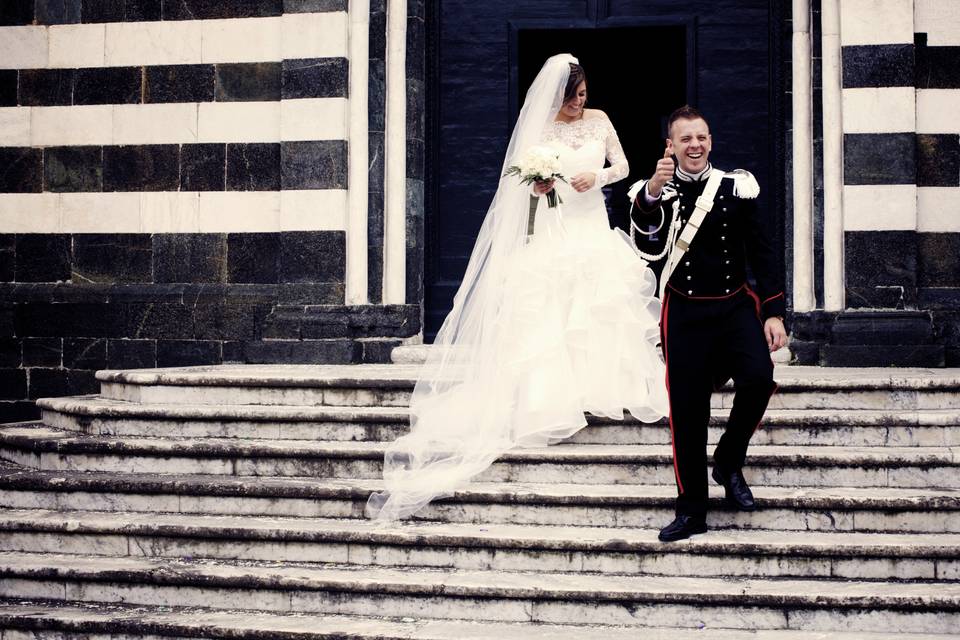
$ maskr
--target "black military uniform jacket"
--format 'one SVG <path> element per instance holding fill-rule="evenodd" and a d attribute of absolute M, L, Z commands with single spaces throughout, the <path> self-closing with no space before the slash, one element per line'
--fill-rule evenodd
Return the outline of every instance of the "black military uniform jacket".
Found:
<path fill-rule="evenodd" d="M 762 318 L 783 317 L 786 309 L 785 304 L 783 271 L 774 249 L 771 224 L 759 216 L 756 198 L 759 191 L 755 178 L 747 172 L 739 171 L 727 175 L 721 182 L 711 210 L 706 216 L 687 253 L 682 256 L 667 285 L 675 293 L 694 299 L 722 299 L 733 295 L 745 288 L 758 298 L 759 311 Z M 645 200 L 646 184 L 642 186 L 635 200 L 639 213 L 635 210 L 633 215 L 635 223 L 648 223 L 652 213 L 658 213 L 662 205 L 668 226 L 674 202 L 678 200 L 680 221 L 685 225 L 694 211 L 696 201 L 706 185 L 708 172 L 697 181 L 682 181 L 677 175 L 665 185 L 659 198 L 650 204 Z M 748 263 L 756 281 L 756 292 L 747 281 Z"/>

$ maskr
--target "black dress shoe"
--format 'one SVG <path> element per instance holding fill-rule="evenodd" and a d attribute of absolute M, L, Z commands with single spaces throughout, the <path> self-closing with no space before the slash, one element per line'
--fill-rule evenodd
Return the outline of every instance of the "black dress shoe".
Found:
<path fill-rule="evenodd" d="M 688 538 L 695 534 L 703 533 L 707 531 L 707 527 L 704 516 L 681 515 L 676 516 L 675 520 L 661 530 L 658 536 L 659 540 L 665 542 L 674 541 Z"/>
<path fill-rule="evenodd" d="M 743 511 L 754 511 L 756 508 L 756 503 L 749 487 L 741 471 L 737 470 L 727 474 L 722 471 L 715 463 L 712 473 L 712 477 L 717 483 L 725 488 L 725 494 L 727 503 L 731 506 Z"/>

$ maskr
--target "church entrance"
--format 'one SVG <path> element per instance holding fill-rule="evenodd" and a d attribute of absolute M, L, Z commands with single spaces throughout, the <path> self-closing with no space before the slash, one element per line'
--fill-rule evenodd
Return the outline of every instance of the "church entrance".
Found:
<path fill-rule="evenodd" d="M 737 2 L 650 0 L 629 2 L 608 0 L 537 2 L 442 0 L 428 4 L 428 77 L 425 294 L 425 338 L 430 342 L 451 306 L 479 228 L 496 187 L 508 139 L 527 88 L 548 56 L 566 52 L 578 57 L 588 76 L 588 106 L 603 109 L 616 127 L 630 165 L 630 177 L 605 189 L 611 225 L 626 229 L 628 205 L 625 194 L 631 182 L 649 176 L 662 153 L 666 116 L 686 102 L 705 110 L 713 128 L 715 165 L 725 169 L 740 167 L 751 169 L 765 187 L 761 207 L 782 202 L 782 186 L 770 179 L 782 180 L 782 158 L 773 138 L 783 138 L 771 116 L 776 112 L 778 72 L 771 31 L 780 28 L 773 0 L 744 0 Z"/>

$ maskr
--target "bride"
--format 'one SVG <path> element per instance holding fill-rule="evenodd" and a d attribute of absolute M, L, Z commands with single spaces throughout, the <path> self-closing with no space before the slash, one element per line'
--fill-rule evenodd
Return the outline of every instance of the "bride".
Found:
<path fill-rule="evenodd" d="M 437 336 L 411 398 L 411 431 L 388 446 L 384 462 L 385 490 L 369 497 L 367 515 L 385 521 L 411 516 L 436 498 L 453 495 L 510 448 L 546 446 L 569 437 L 586 425 L 585 413 L 621 419 L 625 407 L 639 421 L 655 422 L 668 413 L 664 368 L 657 354 L 659 302 L 654 296 L 656 279 L 625 233 L 610 229 L 601 187 L 627 177 L 629 167 L 613 125 L 602 111 L 584 108 L 587 93 L 585 74 L 575 58 L 566 54 L 549 57 L 530 87 L 512 135 L 501 174 L 532 146 L 549 146 L 561 160 L 563 180 L 526 187 L 515 177 L 502 177 L 482 225 L 455 301 Z M 534 233 L 527 235 L 532 194 L 542 196 L 553 188 L 563 203 L 551 209 L 541 196 L 536 203 Z"/>

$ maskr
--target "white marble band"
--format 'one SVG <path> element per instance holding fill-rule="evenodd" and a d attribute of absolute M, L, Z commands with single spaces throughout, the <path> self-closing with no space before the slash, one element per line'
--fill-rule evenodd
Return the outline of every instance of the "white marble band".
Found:
<path fill-rule="evenodd" d="M 843 117 L 844 133 L 899 133 L 916 131 L 917 117 L 916 90 L 912 87 L 884 87 L 880 88 L 863 88 L 843 89 Z"/>
<path fill-rule="evenodd" d="M 954 187 L 918 187 L 917 192 L 917 232 L 960 232 L 960 192 L 960 188 Z"/>
<path fill-rule="evenodd" d="M 276 142 L 298 140 L 329 140 L 346 139 L 346 124 L 348 100 L 343 98 L 313 98 L 270 102 L 231 102 L 35 107 L 0 107 L 0 146 L 56 146 L 89 145 L 180 144 L 203 142 Z"/>
<path fill-rule="evenodd" d="M 5 233 L 154 233 L 255 232 L 343 230 L 347 195 L 346 190 L 312 190 L 308 191 L 238 192 L 147 192 L 0 194 L 0 228 Z"/>
<path fill-rule="evenodd" d="M 870 231 L 915 230 L 917 222 L 917 187 L 913 185 L 845 185 L 844 190 L 844 231 Z"/>
<path fill-rule="evenodd" d="M 960 90 L 954 89 L 921 89 L 916 91 L 917 97 L 916 111 L 917 115 L 917 132 L 933 134 L 954 133 L 960 134 Z"/>
<path fill-rule="evenodd" d="M 914 0 L 915 23 L 914 30 L 918 33 L 927 33 L 927 46 L 955 46 L 960 45 L 960 3 L 955 0 Z"/>
<path fill-rule="evenodd" d="M 280 17 L 65 25 L 0 27 L 0 68 L 17 69 L 199 64 L 251 62 L 276 62 L 284 59 L 342 57 L 347 55 L 347 14 L 342 12 L 288 14 Z"/>
<path fill-rule="evenodd" d="M 839 19 L 842 25 L 842 46 L 888 44 L 912 44 L 914 40 L 914 0 L 837 0 L 837 6 Z M 825 7 L 822 14 L 824 21 L 828 20 Z"/>

